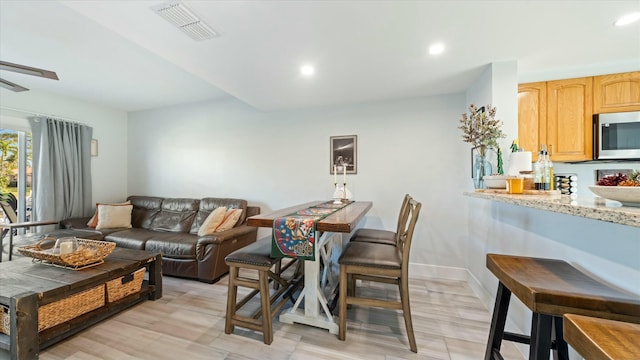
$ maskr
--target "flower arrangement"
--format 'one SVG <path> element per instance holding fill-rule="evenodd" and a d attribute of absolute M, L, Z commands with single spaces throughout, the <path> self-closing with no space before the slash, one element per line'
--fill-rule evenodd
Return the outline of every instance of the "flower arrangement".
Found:
<path fill-rule="evenodd" d="M 479 108 L 472 104 L 469 107 L 469 113 L 462 114 L 460 121 L 461 125 L 459 127 L 463 132 L 462 138 L 464 142 L 470 143 L 475 147 L 481 147 L 479 149 L 481 156 L 485 155 L 486 148 L 492 148 L 497 149 L 499 148 L 497 140 L 507 136 L 501 131 L 502 121 L 495 119 L 496 108 L 489 105 Z"/>

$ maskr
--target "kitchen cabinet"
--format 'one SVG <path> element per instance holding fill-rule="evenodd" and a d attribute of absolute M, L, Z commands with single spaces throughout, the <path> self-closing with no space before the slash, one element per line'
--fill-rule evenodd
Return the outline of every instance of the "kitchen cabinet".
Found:
<path fill-rule="evenodd" d="M 542 144 L 547 144 L 551 160 L 562 162 L 592 160 L 592 147 L 593 81 L 592 77 L 581 78 L 522 84 L 518 88 L 518 135 L 519 145 L 527 151 L 532 151 L 532 157 L 535 162 Z"/>
<path fill-rule="evenodd" d="M 617 112 L 634 111 L 640 111 L 640 71 L 596 76 L 593 79 L 594 94 L 593 101 L 594 114 Z"/>
<path fill-rule="evenodd" d="M 546 140 L 551 160 L 560 162 L 590 160 L 593 158 L 592 147 L 593 122 L 592 77 L 552 81 L 547 82 L 547 113 Z"/>
<path fill-rule="evenodd" d="M 518 87 L 518 143 L 519 147 L 532 152 L 533 161 L 537 161 L 538 152 L 540 148 L 540 144 L 545 142 L 541 138 L 541 130 L 547 122 L 547 87 L 546 82 L 535 82 L 537 83 L 520 84 Z"/>

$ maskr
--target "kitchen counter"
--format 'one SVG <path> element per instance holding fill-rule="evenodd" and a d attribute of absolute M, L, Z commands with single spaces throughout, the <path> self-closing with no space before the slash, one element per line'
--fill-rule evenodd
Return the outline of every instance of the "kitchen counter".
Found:
<path fill-rule="evenodd" d="M 640 207 L 636 207 L 622 206 L 619 202 L 601 199 L 585 198 L 572 199 L 566 195 L 519 195 L 495 193 L 475 192 L 464 192 L 465 196 L 478 198 L 555 212 L 620 224 L 636 227 L 640 227 Z"/>

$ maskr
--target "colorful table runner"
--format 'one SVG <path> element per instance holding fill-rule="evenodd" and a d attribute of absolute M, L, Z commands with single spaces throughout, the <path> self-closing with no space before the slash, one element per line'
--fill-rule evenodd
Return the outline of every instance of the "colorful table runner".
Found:
<path fill-rule="evenodd" d="M 346 203 L 334 204 L 332 200 L 308 208 L 299 210 L 280 218 L 274 219 L 273 226 L 273 232 L 271 256 L 276 258 L 289 257 L 315 261 L 316 225 L 317 221 L 321 220 L 335 212 L 350 204 L 352 201 Z"/>

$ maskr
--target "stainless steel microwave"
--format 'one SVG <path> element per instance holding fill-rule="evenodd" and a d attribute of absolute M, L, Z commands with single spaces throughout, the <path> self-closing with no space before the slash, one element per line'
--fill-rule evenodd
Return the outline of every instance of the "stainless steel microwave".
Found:
<path fill-rule="evenodd" d="M 593 141 L 594 160 L 617 159 L 623 160 L 640 159 L 640 111 L 628 112 L 602 114 L 594 115 L 594 143 Z"/>

